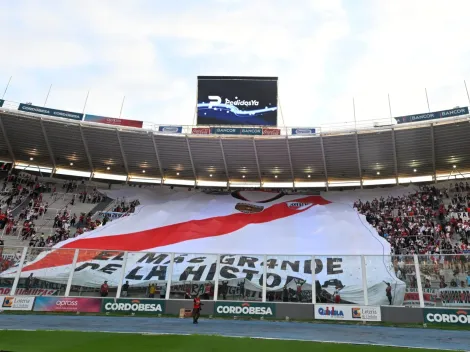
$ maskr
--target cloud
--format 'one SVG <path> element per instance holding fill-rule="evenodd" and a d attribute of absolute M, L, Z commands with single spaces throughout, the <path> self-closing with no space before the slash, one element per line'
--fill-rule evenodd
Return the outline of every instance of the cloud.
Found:
<path fill-rule="evenodd" d="M 299 0 L 294 3 L 282 0 L 219 0 L 166 2 L 145 0 L 129 1 L 87 0 L 62 2 L 54 0 L 46 0 L 40 3 L 30 0 L 0 3 L 0 32 L 4 33 L 0 61 L 0 85 L 12 75 L 13 79 L 6 98 L 17 101 L 30 101 L 41 105 L 51 82 L 53 86 L 48 105 L 63 109 L 82 109 L 85 96 L 90 89 L 87 112 L 111 116 L 118 116 L 122 98 L 125 94 L 124 116 L 161 123 L 192 124 L 196 97 L 196 75 L 258 75 L 279 76 L 279 93 L 284 124 L 294 126 L 314 126 L 353 119 L 352 98 L 355 98 L 357 120 L 389 118 L 387 94 L 390 93 L 393 115 L 417 113 L 428 110 L 423 88 L 427 87 L 430 104 L 433 110 L 468 105 L 462 79 L 470 76 L 469 51 L 464 45 L 470 28 L 468 21 L 459 20 L 457 14 L 467 13 L 470 7 L 466 1 L 441 1 L 427 0 L 382 2 L 370 0 L 352 4 L 338 0 Z"/>

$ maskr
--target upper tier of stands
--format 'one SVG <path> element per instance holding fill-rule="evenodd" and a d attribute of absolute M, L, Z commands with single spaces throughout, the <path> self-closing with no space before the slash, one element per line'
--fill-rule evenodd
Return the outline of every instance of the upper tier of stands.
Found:
<path fill-rule="evenodd" d="M 405 124 L 338 133 L 319 133 L 307 136 L 292 135 L 270 136 L 239 136 L 167 134 L 147 129 L 130 128 L 42 116 L 15 110 L 6 110 L 4 105 L 0 112 L 0 160 L 15 162 L 16 166 L 47 169 L 62 175 L 75 175 L 80 172 L 82 177 L 125 180 L 129 177 L 136 182 L 147 182 L 173 184 L 200 185 L 217 182 L 242 187 L 249 184 L 253 187 L 275 183 L 283 187 L 326 188 L 404 183 L 447 178 L 450 173 L 468 175 L 470 168 L 470 159 L 467 152 L 470 147 L 470 141 L 467 137 L 470 132 L 469 117 L 428 121 L 421 123 Z"/>

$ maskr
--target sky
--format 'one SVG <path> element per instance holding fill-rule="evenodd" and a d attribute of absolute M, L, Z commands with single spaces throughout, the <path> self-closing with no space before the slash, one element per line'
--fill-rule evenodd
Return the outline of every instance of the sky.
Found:
<path fill-rule="evenodd" d="M 89 91 L 85 113 L 119 118 L 122 101 L 125 96 L 121 117 L 152 122 L 157 124 L 190 125 L 195 123 L 197 75 L 279 76 L 279 104 L 278 125 L 283 126 L 317 127 L 354 121 L 353 98 L 357 121 L 390 121 L 389 96 L 392 115 L 397 116 L 427 112 L 426 88 L 431 112 L 470 104 L 463 81 L 470 83 L 470 47 L 468 43 L 470 2 L 466 0 L 392 0 L 181 0 L 177 1 L 149 0 L 75 0 L 2 0 L 0 4 L 0 99 L 11 76 L 11 81 L 4 99 L 17 102 L 29 102 L 42 107 L 52 84 L 46 107 L 82 112 Z"/>

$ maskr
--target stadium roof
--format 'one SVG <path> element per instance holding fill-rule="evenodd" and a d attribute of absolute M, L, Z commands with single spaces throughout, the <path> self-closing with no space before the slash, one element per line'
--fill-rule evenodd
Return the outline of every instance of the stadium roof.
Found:
<path fill-rule="evenodd" d="M 39 166 L 44 173 L 52 169 L 58 174 L 75 174 L 90 178 L 90 171 L 96 179 L 118 178 L 124 180 L 173 184 L 194 184 L 195 179 L 200 186 L 217 185 L 243 186 L 286 187 L 311 187 L 340 186 L 354 186 L 416 181 L 431 181 L 436 175 L 445 178 L 451 173 L 463 173 L 470 169 L 470 117 L 331 133 L 323 133 L 310 136 L 283 135 L 279 136 L 226 136 L 159 133 L 151 130 L 92 123 L 50 117 L 5 109 L 0 111 L 0 160 L 14 162 L 17 168 L 37 170 Z"/>

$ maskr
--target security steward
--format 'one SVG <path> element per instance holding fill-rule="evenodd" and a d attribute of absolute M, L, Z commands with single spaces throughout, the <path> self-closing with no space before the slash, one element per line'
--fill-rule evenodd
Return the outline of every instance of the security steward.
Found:
<path fill-rule="evenodd" d="M 201 295 L 197 294 L 193 301 L 193 324 L 198 324 L 198 320 L 200 316 L 201 306 L 203 305 L 201 302 L 200 296 Z"/>

